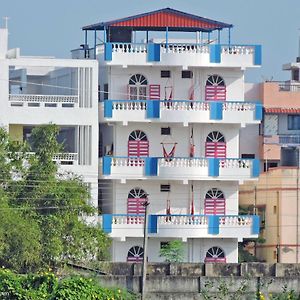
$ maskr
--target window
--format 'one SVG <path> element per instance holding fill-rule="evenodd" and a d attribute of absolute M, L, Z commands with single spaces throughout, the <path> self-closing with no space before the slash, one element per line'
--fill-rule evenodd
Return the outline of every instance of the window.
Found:
<path fill-rule="evenodd" d="M 277 214 L 277 206 L 273 206 L 273 214 Z"/>
<path fill-rule="evenodd" d="M 162 249 L 169 245 L 169 242 L 166 242 L 164 241 L 160 243 L 160 249 Z"/>
<path fill-rule="evenodd" d="M 300 128 L 300 115 L 288 115 L 288 130 L 299 130 Z"/>
<path fill-rule="evenodd" d="M 161 135 L 171 135 L 171 128 L 169 127 L 162 127 L 161 130 Z"/>
<path fill-rule="evenodd" d="M 299 69 L 292 69 L 292 80 L 299 81 Z"/>
<path fill-rule="evenodd" d="M 102 86 L 98 85 L 98 102 L 102 101 L 101 100 L 101 87 Z"/>
<path fill-rule="evenodd" d="M 192 71 L 187 70 L 183 70 L 185 71 L 182 71 L 182 78 L 193 78 L 193 74 Z"/>
<path fill-rule="evenodd" d="M 255 154 L 243 154 L 242 153 L 241 158 L 246 159 L 255 159 Z"/>
<path fill-rule="evenodd" d="M 170 78 L 171 76 L 171 71 L 169 70 L 162 70 L 161 73 L 161 78 Z"/>
<path fill-rule="evenodd" d="M 160 185 L 160 191 L 163 192 L 170 192 L 170 184 L 164 184 Z"/>
<path fill-rule="evenodd" d="M 104 84 L 104 100 L 107 100 L 108 98 L 108 84 Z"/>

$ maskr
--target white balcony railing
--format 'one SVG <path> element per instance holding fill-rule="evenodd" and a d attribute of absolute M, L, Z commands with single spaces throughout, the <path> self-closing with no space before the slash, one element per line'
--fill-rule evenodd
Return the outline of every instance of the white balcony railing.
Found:
<path fill-rule="evenodd" d="M 78 153 L 71 153 L 65 152 L 67 153 L 56 153 L 53 157 L 53 161 L 57 163 L 57 164 L 64 165 L 77 165 L 78 163 Z M 26 154 L 31 155 L 35 155 L 35 152 L 29 152 Z"/>
<path fill-rule="evenodd" d="M 160 238 L 161 237 L 170 238 L 174 237 L 184 239 L 193 238 L 212 237 L 237 238 L 241 240 L 245 238 L 257 237 L 259 229 L 258 217 L 249 215 L 224 216 L 202 215 L 150 215 L 149 218 L 152 219 L 151 226 L 154 228 L 150 228 L 149 233 L 151 236 Z M 143 237 L 144 215 L 104 215 L 101 220 L 104 229 L 112 237 L 117 237 L 124 240 L 128 237 Z"/>
<path fill-rule="evenodd" d="M 145 158 L 115 157 L 105 156 L 103 158 L 101 176 L 108 176 L 112 179 L 120 179 L 133 178 L 138 179 L 145 178 L 173 180 L 191 179 L 196 180 L 211 180 L 211 178 L 218 178 L 224 180 L 245 180 L 258 177 L 259 173 L 259 161 L 254 159 L 236 159 L 228 158 L 224 159 L 206 158 L 182 158 L 178 157 L 170 158 L 144 157 Z"/>
<path fill-rule="evenodd" d="M 46 95 L 26 94 L 10 94 L 9 97 L 9 101 L 11 106 L 42 106 L 46 107 L 47 105 L 64 107 L 74 107 L 74 105 L 78 103 L 78 96 L 72 95 Z"/>
<path fill-rule="evenodd" d="M 190 123 L 208 123 L 212 122 L 216 123 L 249 124 L 256 124 L 260 123 L 262 109 L 261 105 L 253 102 L 230 101 L 220 102 L 180 100 L 106 100 L 100 104 L 100 121 L 105 122 L 121 122 L 125 123 L 132 122 L 147 122 Z M 216 110 L 218 116 L 216 117 Z"/>

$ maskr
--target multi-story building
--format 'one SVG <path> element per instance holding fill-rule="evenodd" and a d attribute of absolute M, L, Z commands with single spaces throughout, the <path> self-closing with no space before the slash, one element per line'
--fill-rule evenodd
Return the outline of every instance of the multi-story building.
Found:
<path fill-rule="evenodd" d="M 261 236 L 266 240 L 264 244 L 256 245 L 256 256 L 260 259 L 270 262 L 298 263 L 300 258 L 299 251 L 300 247 L 299 187 L 299 157 L 300 135 L 300 83 L 299 78 L 300 58 L 298 57 L 296 62 L 283 65 L 283 70 L 290 71 L 290 79 L 283 82 L 265 82 L 250 86 L 248 94 L 256 94 L 262 101 L 264 108 L 264 114 L 260 130 L 257 126 L 253 131 L 244 132 L 243 137 L 256 141 L 260 138 L 258 143 L 252 143 L 252 153 L 258 153 L 265 172 L 261 174 L 258 182 L 248 182 L 240 188 L 240 204 L 252 211 L 256 211 L 261 217 Z"/>
<path fill-rule="evenodd" d="M 186 262 L 238 262 L 238 242 L 246 237 L 251 238 L 257 237 L 259 224 L 257 216 L 238 216 L 238 186 L 240 182 L 256 178 L 259 174 L 259 160 L 239 157 L 239 130 L 249 124 L 259 124 L 262 116 L 261 105 L 255 102 L 244 102 L 244 73 L 247 68 L 259 67 L 261 63 L 261 47 L 257 45 L 236 45 L 231 43 L 230 37 L 231 25 L 167 8 L 160 10 L 113 21 L 84 26 L 85 42 L 81 49 L 73 50 L 73 58 L 96 58 L 99 63 L 99 96 L 100 140 L 99 144 L 100 172 L 99 198 L 101 203 L 103 228 L 112 238 L 112 260 L 117 261 L 142 261 L 143 255 L 144 201 L 149 200 L 149 238 L 148 261 L 162 261 L 159 252 L 160 248 L 173 239 L 181 239 L 184 243 Z M 228 42 L 221 44 L 221 33 L 228 30 Z M 94 47 L 88 47 L 87 41 L 91 31 L 95 42 Z M 103 44 L 97 44 L 97 40 L 102 40 Z"/>
<path fill-rule="evenodd" d="M 98 126 L 97 103 L 97 92 L 98 70 L 96 61 L 64 59 L 56 59 L 52 57 L 29 57 L 20 55 L 20 49 L 8 49 L 8 29 L 0 29 L 0 75 L 1 107 L 0 118 L 1 126 L 7 128 L 12 139 L 17 141 L 30 140 L 31 131 L 34 126 L 51 123 L 56 124 L 60 127 L 58 140 L 64 143 L 64 153 L 59 153 L 53 158 L 59 165 L 61 170 L 71 171 L 83 176 L 83 180 L 91 186 L 91 203 L 97 207 L 98 187 Z"/>

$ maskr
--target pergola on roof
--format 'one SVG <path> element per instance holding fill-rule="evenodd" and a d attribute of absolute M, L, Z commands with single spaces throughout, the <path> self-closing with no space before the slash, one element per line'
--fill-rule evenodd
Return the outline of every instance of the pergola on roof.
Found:
<path fill-rule="evenodd" d="M 233 27 L 233 25 L 205 18 L 173 9 L 169 8 L 162 9 L 146 13 L 136 15 L 111 21 L 88 25 L 82 28 L 84 30 L 103 30 L 107 29 L 111 27 L 118 27 L 129 28 L 135 31 L 165 31 L 167 27 L 169 31 L 175 31 L 194 32 L 198 31 L 205 32 L 210 32 L 216 30 L 221 30 L 225 28 L 229 28 Z"/>

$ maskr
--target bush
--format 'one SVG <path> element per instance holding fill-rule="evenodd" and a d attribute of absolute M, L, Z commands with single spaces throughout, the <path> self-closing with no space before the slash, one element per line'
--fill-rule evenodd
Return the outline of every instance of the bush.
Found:
<path fill-rule="evenodd" d="M 116 288 L 105 288 L 100 286 L 94 279 L 77 276 L 66 277 L 60 280 L 52 272 L 47 272 L 40 274 L 19 275 L 14 273 L 7 269 L 2 268 L 0 271 L 0 299 L 5 300 L 79 300 L 83 299 L 88 300 L 122 300 L 126 299 L 130 300 L 136 299 L 136 297 L 124 290 Z"/>

